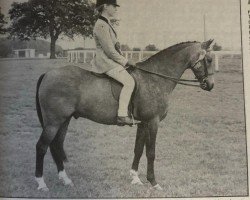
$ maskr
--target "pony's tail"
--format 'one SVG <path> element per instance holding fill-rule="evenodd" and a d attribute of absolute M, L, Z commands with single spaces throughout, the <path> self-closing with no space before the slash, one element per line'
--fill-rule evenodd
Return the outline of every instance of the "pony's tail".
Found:
<path fill-rule="evenodd" d="M 45 74 L 42 74 L 39 78 L 37 83 L 36 92 L 36 107 L 37 113 L 40 123 L 43 129 L 43 127 L 44 127 L 42 114 L 39 100 L 39 88 L 43 78 Z"/>

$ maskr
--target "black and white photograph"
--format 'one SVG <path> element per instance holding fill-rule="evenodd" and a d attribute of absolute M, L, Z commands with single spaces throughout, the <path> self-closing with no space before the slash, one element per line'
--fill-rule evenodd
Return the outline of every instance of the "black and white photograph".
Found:
<path fill-rule="evenodd" d="M 250 45 L 250 0 L 0 0 L 0 198 L 66 199 L 173 198 L 240 198 L 245 199 L 249 198 L 248 155 L 249 149 L 247 124 L 249 105 L 247 98 L 248 81 L 250 76 L 246 60 L 249 55 Z"/>

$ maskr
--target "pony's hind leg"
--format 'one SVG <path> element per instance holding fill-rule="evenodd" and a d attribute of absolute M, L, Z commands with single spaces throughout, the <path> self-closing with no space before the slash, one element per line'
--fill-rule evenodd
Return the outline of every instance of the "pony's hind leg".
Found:
<path fill-rule="evenodd" d="M 67 158 L 64 150 L 63 145 L 67 131 L 70 120 L 70 118 L 64 122 L 60 128 L 56 136 L 50 145 L 50 149 L 53 159 L 55 162 L 57 167 L 59 179 L 63 181 L 64 185 L 66 185 L 75 186 L 70 178 L 69 179 L 65 171 L 63 162 L 67 160 Z"/>
<path fill-rule="evenodd" d="M 35 177 L 38 184 L 38 190 L 48 191 L 48 188 L 44 181 L 43 176 L 43 171 L 44 157 L 51 142 L 52 142 L 56 135 L 60 126 L 58 125 L 50 125 L 46 127 L 45 126 L 42 133 L 36 145 L 36 166 Z"/>
<path fill-rule="evenodd" d="M 132 169 L 130 171 L 130 176 L 132 177 L 132 181 L 131 184 L 143 185 L 143 184 L 139 178 L 138 173 L 139 162 L 142 155 L 145 143 L 145 124 L 141 123 L 142 124 L 138 124 L 136 139 L 135 143 L 134 154 L 134 158 L 132 166 Z"/>

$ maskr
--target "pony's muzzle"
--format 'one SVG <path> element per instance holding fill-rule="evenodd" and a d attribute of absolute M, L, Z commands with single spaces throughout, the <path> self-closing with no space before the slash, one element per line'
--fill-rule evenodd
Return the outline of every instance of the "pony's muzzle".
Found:
<path fill-rule="evenodd" d="M 214 85 L 214 81 L 213 77 L 209 77 L 205 79 L 201 82 L 201 84 L 200 85 L 203 90 L 210 91 L 213 89 Z"/>

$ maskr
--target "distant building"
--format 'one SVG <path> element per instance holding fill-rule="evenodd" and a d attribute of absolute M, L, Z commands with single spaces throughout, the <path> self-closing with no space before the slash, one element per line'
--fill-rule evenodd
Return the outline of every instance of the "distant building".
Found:
<path fill-rule="evenodd" d="M 17 50 L 13 50 L 14 56 L 16 58 L 34 58 L 35 56 L 35 49 L 15 49 Z"/>

